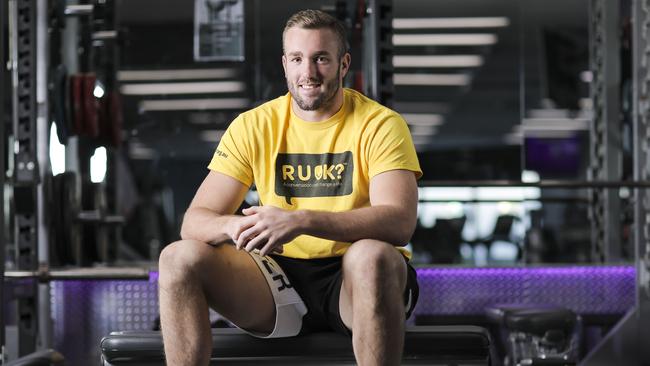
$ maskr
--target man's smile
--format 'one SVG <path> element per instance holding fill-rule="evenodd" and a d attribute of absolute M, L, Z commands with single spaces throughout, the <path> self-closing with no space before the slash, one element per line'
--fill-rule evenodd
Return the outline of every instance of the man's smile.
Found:
<path fill-rule="evenodd" d="M 304 89 L 308 89 L 308 90 L 317 88 L 321 86 L 321 83 L 317 83 L 311 82 L 309 83 L 299 83 L 299 87 L 303 88 Z"/>
<path fill-rule="evenodd" d="M 318 83 L 307 83 L 303 84 L 298 84 L 299 87 L 302 92 L 301 94 L 308 96 L 315 96 L 319 94 L 320 94 L 321 90 L 321 88 L 320 88 L 322 84 Z"/>

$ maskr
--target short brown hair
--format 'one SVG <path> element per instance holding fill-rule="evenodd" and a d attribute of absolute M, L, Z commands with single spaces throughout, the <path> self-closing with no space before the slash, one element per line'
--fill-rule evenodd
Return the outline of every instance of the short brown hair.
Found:
<path fill-rule="evenodd" d="M 323 11 L 309 9 L 297 12 L 288 19 L 283 32 L 283 52 L 284 50 L 284 40 L 286 32 L 291 28 L 296 27 L 307 29 L 328 29 L 332 30 L 336 37 L 338 42 L 338 58 L 342 57 L 348 50 L 348 45 L 345 27 L 340 21 Z"/>

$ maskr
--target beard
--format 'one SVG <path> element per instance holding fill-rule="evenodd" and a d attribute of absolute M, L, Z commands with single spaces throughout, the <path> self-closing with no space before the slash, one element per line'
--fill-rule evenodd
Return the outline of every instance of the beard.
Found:
<path fill-rule="evenodd" d="M 323 83 L 323 81 L 316 79 L 310 79 L 309 81 L 318 83 L 325 87 L 325 92 L 321 92 L 317 97 L 311 100 L 305 100 L 299 95 L 298 88 L 299 88 L 298 83 L 295 84 L 287 79 L 287 86 L 292 97 L 300 108 L 305 111 L 312 111 L 317 110 L 323 107 L 326 107 L 333 103 L 336 94 L 340 87 L 339 83 L 340 77 L 340 68 L 337 68 L 336 77 Z"/>

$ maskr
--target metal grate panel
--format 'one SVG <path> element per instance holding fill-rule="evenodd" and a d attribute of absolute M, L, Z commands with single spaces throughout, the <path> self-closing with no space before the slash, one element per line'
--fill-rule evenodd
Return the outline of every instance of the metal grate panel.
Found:
<path fill-rule="evenodd" d="M 418 281 L 420 285 L 420 298 L 414 311 L 414 315 L 481 315 L 487 306 L 500 303 L 546 303 L 565 307 L 581 314 L 623 314 L 634 305 L 635 287 L 635 269 L 629 266 L 603 267 L 509 268 L 418 268 Z"/>

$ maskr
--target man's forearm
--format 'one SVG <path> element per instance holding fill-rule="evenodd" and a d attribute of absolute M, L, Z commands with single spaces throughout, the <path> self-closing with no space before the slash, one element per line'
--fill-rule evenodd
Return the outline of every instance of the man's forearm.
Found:
<path fill-rule="evenodd" d="M 415 227 L 416 213 L 405 212 L 402 208 L 384 205 L 367 207 L 344 212 L 332 212 L 303 210 L 299 214 L 301 230 L 302 234 L 333 240 L 347 242 L 353 242 L 363 239 L 375 239 L 384 241 L 397 246 L 404 246 L 410 239 Z"/>
<path fill-rule="evenodd" d="M 238 216 L 230 215 L 220 215 L 206 208 L 195 207 L 188 209 L 184 216 L 181 231 L 181 239 L 192 239 L 205 242 L 211 244 L 215 244 L 232 240 L 227 232 L 228 222 Z"/>

